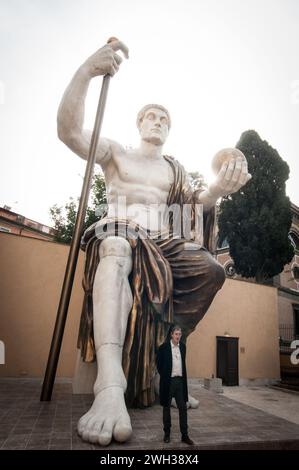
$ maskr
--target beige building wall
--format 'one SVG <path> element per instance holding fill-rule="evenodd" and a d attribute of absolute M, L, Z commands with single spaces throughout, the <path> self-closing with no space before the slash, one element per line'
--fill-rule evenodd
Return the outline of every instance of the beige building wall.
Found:
<path fill-rule="evenodd" d="M 278 317 L 278 311 L 277 292 L 276 288 L 258 285 L 243 281 L 227 279 L 222 289 L 217 295 L 208 312 L 188 340 L 187 355 L 187 364 L 189 377 L 207 377 L 216 376 L 216 336 L 223 336 L 227 334 L 239 338 L 239 379 L 246 379 L 260 378 L 267 379 L 275 379 L 280 377 Z"/>
<path fill-rule="evenodd" d="M 5 345 L 5 365 L 0 365 L 0 376 L 13 377 L 24 376 L 35 377 L 44 375 L 60 294 L 69 247 L 64 245 L 51 242 L 8 234 L 0 233 L 0 339 Z M 81 252 L 78 265 L 62 347 L 57 375 L 65 377 L 72 377 L 75 365 L 76 355 L 76 344 L 83 294 L 81 284 L 84 256 Z"/>
<path fill-rule="evenodd" d="M 0 340 L 5 343 L 6 353 L 6 365 L 0 365 L 0 376 L 13 377 L 25 376 L 32 377 L 42 377 L 44 373 L 50 345 L 69 247 L 64 245 L 10 234 L 0 233 Z M 262 286 L 235 280 L 226 280 L 225 284 L 206 315 L 188 341 L 188 371 L 190 377 L 207 377 L 216 372 L 216 335 L 223 335 L 227 332 L 231 335 L 240 337 L 239 345 L 245 352 L 239 354 L 240 378 L 279 378 L 277 292 L 275 288 Z M 57 374 L 58 377 L 73 377 L 77 353 L 76 345 L 83 295 L 82 282 L 84 255 L 81 251 L 79 259 Z"/>

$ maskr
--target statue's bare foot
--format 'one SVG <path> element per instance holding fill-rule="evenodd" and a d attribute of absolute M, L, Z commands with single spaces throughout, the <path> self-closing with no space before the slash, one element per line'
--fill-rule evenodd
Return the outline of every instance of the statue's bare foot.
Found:
<path fill-rule="evenodd" d="M 199 407 L 199 401 L 195 398 L 190 395 L 188 395 L 188 400 L 187 405 L 188 407 L 188 403 L 191 409 L 195 409 Z"/>
<path fill-rule="evenodd" d="M 132 433 L 131 421 L 125 405 L 123 387 L 112 386 L 104 389 L 97 394 L 93 404 L 89 411 L 84 415 L 81 418 L 78 423 L 78 432 L 83 440 L 93 443 L 97 443 L 103 446 L 109 445 L 113 437 L 116 441 L 123 442 L 127 441 L 130 437 Z"/>
<path fill-rule="evenodd" d="M 188 395 L 188 402 L 186 404 L 188 409 L 189 408 L 194 409 L 198 408 L 199 404 L 199 401 L 190 395 Z M 177 408 L 177 406 L 174 398 L 173 397 L 171 404 L 172 407 Z"/>

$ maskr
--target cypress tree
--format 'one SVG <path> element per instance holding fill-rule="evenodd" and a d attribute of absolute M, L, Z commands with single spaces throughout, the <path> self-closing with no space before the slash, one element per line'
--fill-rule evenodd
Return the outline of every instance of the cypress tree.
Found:
<path fill-rule="evenodd" d="M 253 130 L 248 130 L 242 134 L 236 147 L 244 153 L 248 162 L 248 168 L 253 178 L 239 191 L 222 199 L 219 210 L 219 239 L 220 243 L 226 238 L 229 244 L 230 253 L 235 265 L 236 272 L 244 277 L 254 277 L 257 282 L 263 282 L 281 272 L 286 264 L 291 261 L 294 254 L 294 250 L 288 238 L 288 234 L 292 223 L 291 203 L 286 194 L 286 182 L 289 176 L 289 166 L 280 156 L 277 151 L 269 145 L 267 141 L 261 139 L 257 132 Z"/>

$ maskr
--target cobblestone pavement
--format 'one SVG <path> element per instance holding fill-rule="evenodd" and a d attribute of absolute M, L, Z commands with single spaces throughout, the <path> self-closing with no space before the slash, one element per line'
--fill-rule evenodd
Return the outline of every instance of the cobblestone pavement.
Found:
<path fill-rule="evenodd" d="M 104 448 L 83 442 L 77 434 L 76 429 L 77 421 L 88 409 L 92 401 L 92 395 L 72 395 L 71 383 L 59 383 L 55 385 L 51 402 L 39 402 L 41 381 L 25 379 L 0 379 L 0 449 L 74 449 L 99 450 Z M 189 435 L 195 442 L 195 449 L 299 449 L 299 425 L 225 396 L 206 390 L 198 384 L 190 383 L 190 392 L 201 402 L 198 409 L 188 411 Z M 158 404 L 150 408 L 130 410 L 134 436 L 125 445 L 112 442 L 108 449 L 150 449 L 155 450 L 188 449 L 186 445 L 180 442 L 177 410 L 172 408 L 172 432 L 170 444 L 163 444 L 162 409 Z M 284 393 L 278 400 L 288 400 L 288 394 Z"/>

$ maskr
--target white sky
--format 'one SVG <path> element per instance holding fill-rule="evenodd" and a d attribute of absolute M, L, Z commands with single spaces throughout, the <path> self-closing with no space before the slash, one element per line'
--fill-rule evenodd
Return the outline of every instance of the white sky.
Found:
<path fill-rule="evenodd" d="M 117 36 L 127 44 L 130 50 L 130 59 L 122 64 L 120 72 L 111 81 L 102 135 L 118 141 L 124 145 L 137 145 L 139 139 L 135 123 L 137 111 L 145 104 L 152 102 L 161 103 L 169 109 L 172 117 L 172 128 L 164 151 L 178 158 L 188 171 L 199 171 L 204 174 L 207 181 L 211 181 L 210 159 L 219 148 L 235 145 L 244 130 L 254 129 L 275 148 L 290 166 L 291 175 L 286 189 L 293 202 L 298 204 L 299 142 L 299 0 L 0 0 L 0 205 L 12 205 L 12 210 L 44 223 L 50 223 L 48 208 L 55 203 L 63 204 L 71 196 L 76 197 L 80 194 L 85 164 L 59 141 L 56 134 L 56 114 L 61 97 L 73 74 L 82 62 L 111 36 Z M 91 84 L 86 113 L 86 127 L 92 128 L 101 80 L 96 78 Z"/>

